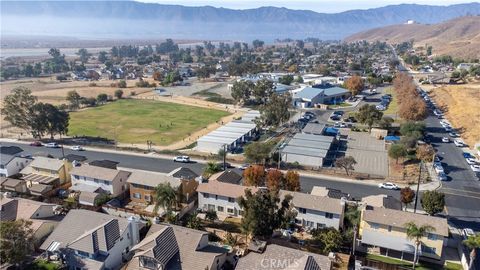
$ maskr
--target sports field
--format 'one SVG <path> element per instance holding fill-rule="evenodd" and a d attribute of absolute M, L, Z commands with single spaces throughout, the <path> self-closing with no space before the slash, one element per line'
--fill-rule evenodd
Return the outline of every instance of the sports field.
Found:
<path fill-rule="evenodd" d="M 121 143 L 137 143 L 146 144 L 147 140 L 153 141 L 154 145 L 164 146 L 183 139 L 198 130 L 202 129 L 228 115 L 230 114 L 224 111 L 164 102 L 148 100 L 124 99 L 101 106 L 95 108 L 91 108 L 76 112 L 70 114 L 70 122 L 68 135 L 87 136 L 97 136 L 116 140 Z"/>

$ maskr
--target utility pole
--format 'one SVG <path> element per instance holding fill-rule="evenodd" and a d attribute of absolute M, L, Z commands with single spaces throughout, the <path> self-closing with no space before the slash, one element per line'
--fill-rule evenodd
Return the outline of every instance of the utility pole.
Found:
<path fill-rule="evenodd" d="M 354 232 L 353 241 L 352 254 L 354 257 L 355 259 L 356 240 L 357 242 L 357 225 L 354 225 Z"/>
<path fill-rule="evenodd" d="M 418 201 L 419 193 L 420 180 L 421 180 L 422 169 L 423 161 L 420 161 L 419 168 L 419 174 L 418 179 L 416 192 L 415 196 L 414 213 L 416 213 Z"/>
<path fill-rule="evenodd" d="M 278 168 L 280 171 L 281 165 L 281 151 L 279 147 L 278 152 Z"/>
<path fill-rule="evenodd" d="M 60 135 L 61 145 L 62 154 L 63 160 L 65 158 L 64 147 L 63 141 L 61 137 L 61 133 Z"/>
<path fill-rule="evenodd" d="M 226 168 L 226 144 L 224 144 L 223 147 L 223 169 L 225 172 Z"/>

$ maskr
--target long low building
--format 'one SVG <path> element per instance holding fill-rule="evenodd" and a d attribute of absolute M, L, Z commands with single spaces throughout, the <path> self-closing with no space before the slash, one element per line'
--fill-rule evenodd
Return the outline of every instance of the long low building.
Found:
<path fill-rule="evenodd" d="M 288 163 L 297 163 L 303 166 L 315 167 L 319 167 L 323 166 L 324 161 L 327 156 L 332 144 L 334 141 L 334 137 L 319 135 L 297 133 L 294 137 L 289 140 L 284 148 L 280 150 L 282 161 Z"/>

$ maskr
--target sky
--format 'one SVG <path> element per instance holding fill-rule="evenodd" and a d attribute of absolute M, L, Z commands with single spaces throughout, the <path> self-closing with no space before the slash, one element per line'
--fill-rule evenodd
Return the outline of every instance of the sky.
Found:
<path fill-rule="evenodd" d="M 311 10 L 323 13 L 333 13 L 356 9 L 365 9 L 405 3 L 411 3 L 431 5 L 446 5 L 470 2 L 463 0 L 381 0 L 383 1 L 375 0 L 308 0 L 135 0 L 141 2 L 168 4 L 173 4 L 189 6 L 209 6 L 229 8 L 234 9 L 242 9 L 257 8 L 263 6 L 285 7 L 291 9 Z"/>

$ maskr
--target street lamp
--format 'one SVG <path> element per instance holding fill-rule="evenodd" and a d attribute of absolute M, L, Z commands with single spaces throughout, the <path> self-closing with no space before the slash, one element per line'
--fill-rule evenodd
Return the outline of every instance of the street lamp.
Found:
<path fill-rule="evenodd" d="M 419 194 L 419 190 L 420 182 L 421 178 L 422 170 L 423 161 L 421 160 L 420 159 L 419 170 L 419 174 L 418 179 L 416 192 L 414 208 L 414 213 L 416 213 L 418 200 Z"/>

